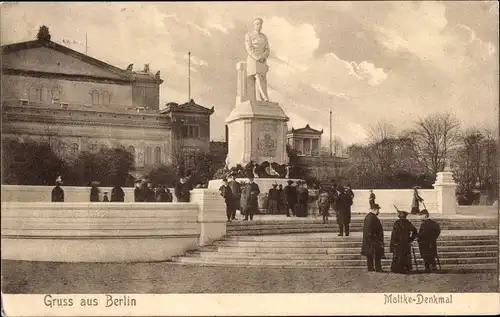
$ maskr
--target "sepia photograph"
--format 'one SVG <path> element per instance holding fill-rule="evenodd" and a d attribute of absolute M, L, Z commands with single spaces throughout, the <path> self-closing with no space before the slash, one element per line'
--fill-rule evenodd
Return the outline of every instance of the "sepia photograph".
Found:
<path fill-rule="evenodd" d="M 449 313 L 468 303 L 460 295 L 478 296 L 477 307 L 500 314 L 499 239 L 500 144 L 499 79 L 499 6 L 497 1 L 236 1 L 228 2 L 6 2 L 0 3 L 1 85 L 1 268 L 2 316 L 132 315 L 160 305 L 164 315 L 214 314 L 234 314 L 245 304 L 245 314 L 354 314 L 370 310 L 355 299 L 376 294 L 373 312 L 402 313 L 403 309 Z M 185 298 L 181 313 L 158 298 Z M 287 310 L 262 310 L 281 302 Z M 307 303 L 305 296 L 343 295 L 351 297 L 316 297 Z"/>

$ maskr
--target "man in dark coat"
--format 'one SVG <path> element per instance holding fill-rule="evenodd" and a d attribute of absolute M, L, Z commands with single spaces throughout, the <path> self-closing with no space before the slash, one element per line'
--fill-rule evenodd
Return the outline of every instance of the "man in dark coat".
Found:
<path fill-rule="evenodd" d="M 147 202 L 156 202 L 156 196 L 153 187 L 153 183 L 151 182 L 147 182 L 147 186 L 143 189 L 143 193 L 144 201 Z"/>
<path fill-rule="evenodd" d="M 230 175 L 229 178 L 228 185 L 230 188 L 232 193 L 233 199 L 233 203 L 234 207 L 233 209 L 233 213 L 231 216 L 231 220 L 236 220 L 236 210 L 240 210 L 241 213 L 242 209 L 240 205 L 241 195 L 242 191 L 240 183 L 236 181 L 234 175 Z"/>
<path fill-rule="evenodd" d="M 64 191 L 61 187 L 61 185 L 63 182 L 61 176 L 59 176 L 56 180 L 56 184 L 51 193 L 51 201 L 54 202 L 64 202 Z"/>
<path fill-rule="evenodd" d="M 423 208 L 420 212 L 423 218 L 418 235 L 418 242 L 419 246 L 420 254 L 424 261 L 425 265 L 425 269 L 427 273 L 430 273 L 437 270 L 436 264 L 437 250 L 437 240 L 440 235 L 441 231 L 439 224 L 435 221 L 429 218 L 429 214 L 427 210 Z"/>
<path fill-rule="evenodd" d="M 337 196 L 335 205 L 336 217 L 337 223 L 339 227 L 339 236 L 343 236 L 345 230 L 345 235 L 349 237 L 350 230 L 349 226 L 351 219 L 351 210 L 350 205 L 352 200 L 348 194 L 343 187 L 339 186 L 337 193 Z"/>
<path fill-rule="evenodd" d="M 95 181 L 94 180 L 91 184 L 90 195 L 90 202 L 100 202 L 99 196 L 100 192 L 99 187 L 98 189 L 99 182 Z"/>
<path fill-rule="evenodd" d="M 285 209 L 286 201 L 282 184 L 279 184 L 278 187 L 278 213 L 281 214 L 283 213 L 281 212 Z"/>
<path fill-rule="evenodd" d="M 309 193 L 307 186 L 305 182 L 300 181 L 298 182 L 297 197 L 296 216 L 299 217 L 307 217 L 308 213 Z"/>
<path fill-rule="evenodd" d="M 134 201 L 137 202 L 144 202 L 144 198 L 142 182 L 141 180 L 136 180 L 135 182 L 134 197 Z"/>
<path fill-rule="evenodd" d="M 234 198 L 230 187 L 228 184 L 228 180 L 225 178 L 223 178 L 223 184 L 219 189 L 220 195 L 224 198 L 226 206 L 226 210 L 227 222 L 231 222 L 232 221 L 233 209 L 235 209 L 234 202 Z"/>
<path fill-rule="evenodd" d="M 193 189 L 189 180 L 189 177 L 181 177 L 178 183 L 176 184 L 175 189 L 175 195 L 177 199 L 177 202 L 190 202 L 190 191 Z"/>
<path fill-rule="evenodd" d="M 293 181 L 289 180 L 287 186 L 285 186 L 284 190 L 284 194 L 286 198 L 287 207 L 287 217 L 290 217 L 290 210 L 293 216 L 295 216 L 297 200 L 297 188 L 293 185 Z"/>
<path fill-rule="evenodd" d="M 258 195 L 260 194 L 260 190 L 258 185 L 254 182 L 254 177 L 250 176 L 249 178 L 249 182 L 246 186 L 245 191 L 246 191 L 245 195 L 246 199 L 246 208 L 244 221 L 249 220 L 247 219 L 253 220 L 253 218 L 254 214 L 258 212 Z"/>
<path fill-rule="evenodd" d="M 390 252 L 393 254 L 391 266 L 391 271 L 395 273 L 407 274 L 411 272 L 412 268 L 412 254 L 411 250 L 413 241 L 417 238 L 417 230 L 413 224 L 407 219 L 408 212 L 398 210 L 398 215 L 399 219 L 395 221 L 391 235 Z"/>
<path fill-rule="evenodd" d="M 112 190 L 111 193 L 111 202 L 124 202 L 125 198 L 125 194 L 123 190 L 120 185 L 115 185 Z"/>
<path fill-rule="evenodd" d="M 368 271 L 373 271 L 382 272 L 381 260 L 384 255 L 384 234 L 381 222 L 378 216 L 380 208 L 379 204 L 374 204 L 365 218 L 363 228 L 363 240 L 361 254 L 367 258 L 367 265 Z"/>
<path fill-rule="evenodd" d="M 268 196 L 268 213 L 271 214 L 277 214 L 278 212 L 278 207 L 279 193 L 277 188 L 277 184 L 273 184 L 271 189 L 269 189 Z"/>

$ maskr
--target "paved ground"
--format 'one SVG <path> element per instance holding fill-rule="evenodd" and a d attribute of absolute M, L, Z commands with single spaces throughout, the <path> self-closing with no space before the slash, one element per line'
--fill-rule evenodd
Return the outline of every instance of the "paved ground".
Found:
<path fill-rule="evenodd" d="M 300 268 L 295 269 L 273 268 L 202 267 L 178 265 L 166 262 L 158 263 L 111 264 L 30 262 L 2 260 L 2 291 L 6 293 L 188 293 L 284 293 L 310 292 L 325 293 L 348 292 L 496 292 L 498 288 L 498 273 L 452 273 L 403 275 L 334 269 L 329 270 Z"/>

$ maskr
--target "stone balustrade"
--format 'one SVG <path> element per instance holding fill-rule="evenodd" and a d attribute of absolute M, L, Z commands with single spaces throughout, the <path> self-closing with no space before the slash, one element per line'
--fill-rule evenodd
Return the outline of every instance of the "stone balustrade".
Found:
<path fill-rule="evenodd" d="M 66 202 L 62 203 L 42 202 L 2 202 L 1 209 L 2 225 L 2 258 L 15 260 L 73 262 L 124 262 L 165 261 L 213 241 L 222 239 L 226 233 L 226 225 L 224 201 L 218 193 L 205 189 L 192 190 L 193 202 L 187 203 L 112 203 Z"/>

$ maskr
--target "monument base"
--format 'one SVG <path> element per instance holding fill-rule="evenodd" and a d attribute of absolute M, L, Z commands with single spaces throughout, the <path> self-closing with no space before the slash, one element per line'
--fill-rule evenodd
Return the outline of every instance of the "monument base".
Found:
<path fill-rule="evenodd" d="M 226 120 L 229 134 L 228 141 L 228 154 L 226 160 L 227 167 L 233 167 L 238 164 L 245 165 L 252 161 L 258 164 L 265 162 L 281 164 L 285 164 L 289 161 L 286 151 L 286 142 L 287 124 L 288 118 L 279 104 L 274 102 L 256 101 L 237 101 L 236 106 Z"/>

